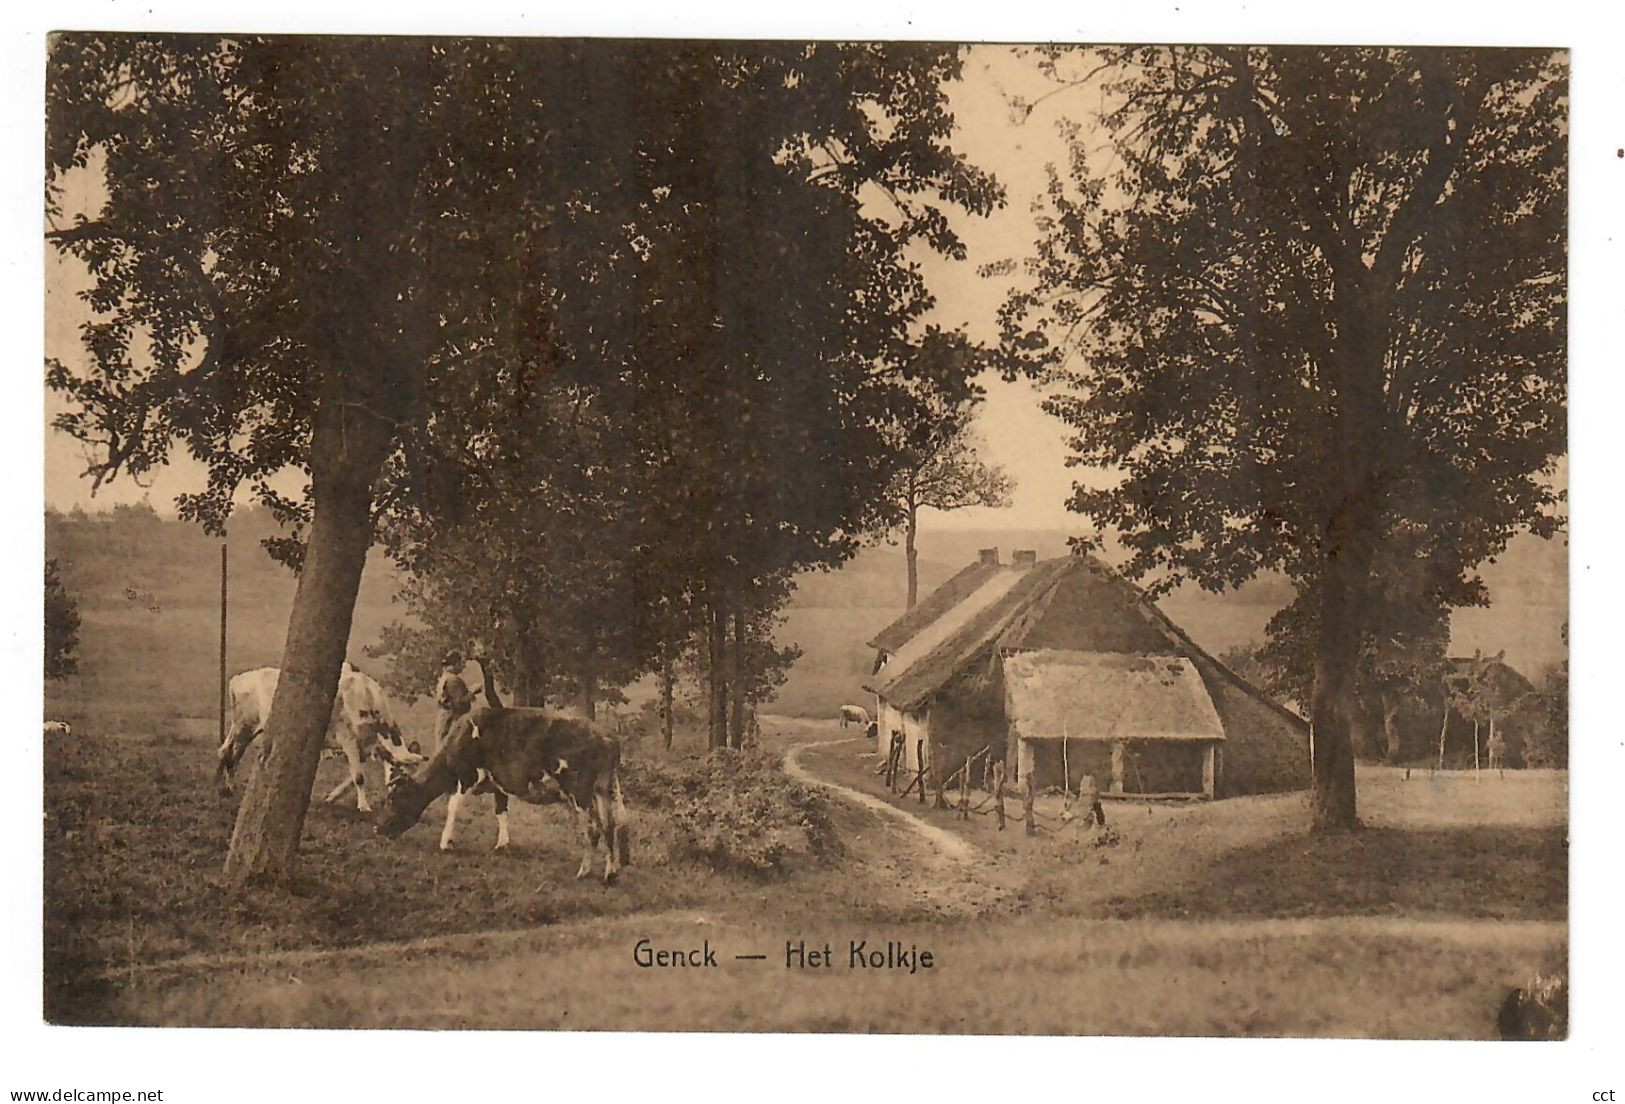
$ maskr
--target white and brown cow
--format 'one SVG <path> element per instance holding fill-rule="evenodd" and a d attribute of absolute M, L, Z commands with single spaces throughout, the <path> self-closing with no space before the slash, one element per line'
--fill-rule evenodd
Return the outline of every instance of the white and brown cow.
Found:
<path fill-rule="evenodd" d="M 395 839 L 418 821 L 429 804 L 442 794 L 449 795 L 446 822 L 439 845 L 443 851 L 453 847 L 457 815 L 465 796 L 488 792 L 495 796 L 498 824 L 497 850 L 508 847 L 507 807 L 510 796 L 538 805 L 563 800 L 577 814 L 585 849 L 576 877 L 589 875 L 597 843 L 602 837 L 606 852 L 603 880 L 610 884 L 627 861 L 626 817 L 619 784 L 620 743 L 580 719 L 559 716 L 537 708 L 477 708 L 454 722 L 445 742 L 428 764 L 413 775 L 395 777 L 374 827 L 381 836 Z"/>
<path fill-rule="evenodd" d="M 426 761 L 417 744 L 407 745 L 392 717 L 385 697 L 378 683 L 346 662 L 343 668 L 326 736 L 327 746 L 344 754 L 349 767 L 349 778 L 336 786 L 323 799 L 331 803 L 353 785 L 359 812 L 372 812 L 366 793 L 363 761 L 374 755 L 384 763 L 386 784 L 393 775 Z M 227 735 L 218 752 L 216 779 L 223 794 L 230 795 L 232 775 L 246 749 L 264 729 L 280 673 L 278 668 L 266 667 L 239 673 L 229 683 L 231 710 Z"/>
<path fill-rule="evenodd" d="M 839 714 L 840 722 L 843 729 L 854 723 L 862 726 L 870 725 L 870 718 L 866 710 L 861 706 L 853 704 L 847 704 L 840 707 Z"/>

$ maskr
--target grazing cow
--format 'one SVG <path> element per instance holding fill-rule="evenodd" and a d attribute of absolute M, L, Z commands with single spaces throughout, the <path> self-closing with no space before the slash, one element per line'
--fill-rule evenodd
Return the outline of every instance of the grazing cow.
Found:
<path fill-rule="evenodd" d="M 69 723 L 58 721 L 45 721 L 43 728 L 43 736 L 50 736 L 56 735 L 60 736 L 71 736 L 71 727 Z"/>
<path fill-rule="evenodd" d="M 356 792 L 358 812 L 372 812 L 366 793 L 362 761 L 373 754 L 385 764 L 386 785 L 392 774 L 425 762 L 417 743 L 407 746 L 391 716 L 383 691 L 374 680 L 345 662 L 326 736 L 327 747 L 341 751 L 349 764 L 349 778 L 335 786 L 323 800 L 333 802 L 352 785 Z M 263 730 L 279 678 L 278 668 L 266 667 L 240 673 L 229 682 L 231 713 L 227 735 L 219 750 L 216 779 L 224 795 L 230 796 L 232 775 L 245 750 Z"/>
<path fill-rule="evenodd" d="M 620 760 L 620 742 L 582 721 L 531 708 L 479 708 L 456 720 L 437 754 L 415 775 L 394 778 L 375 826 L 377 833 L 393 840 L 415 824 L 435 797 L 449 795 L 446 823 L 439 843 L 442 850 L 452 849 L 456 818 L 465 795 L 489 791 L 495 795 L 498 824 L 497 850 L 508 846 L 507 805 L 510 796 L 538 805 L 562 799 L 573 808 L 582 829 L 584 852 L 576 877 L 589 875 L 598 839 L 603 837 L 606 853 L 603 880 L 608 885 L 628 860 L 618 769 Z"/>
<path fill-rule="evenodd" d="M 870 718 L 866 710 L 861 706 L 850 704 L 840 706 L 839 715 L 842 729 L 846 728 L 851 724 L 866 726 L 870 724 Z"/>

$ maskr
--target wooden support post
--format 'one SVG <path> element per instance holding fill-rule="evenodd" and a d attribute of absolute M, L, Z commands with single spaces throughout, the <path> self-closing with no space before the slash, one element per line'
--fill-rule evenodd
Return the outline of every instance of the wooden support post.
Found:
<path fill-rule="evenodd" d="M 1035 778 L 1036 772 L 1032 770 L 1025 771 L 1023 786 L 1023 804 L 1025 832 L 1029 836 L 1035 835 L 1037 830 L 1035 814 L 1036 785 Z"/>
<path fill-rule="evenodd" d="M 1125 747 L 1122 740 L 1113 741 L 1111 755 L 1111 793 L 1120 794 L 1124 792 L 1124 773 Z"/>
<path fill-rule="evenodd" d="M 217 746 L 223 747 L 225 742 L 228 690 L 227 657 L 228 578 L 228 546 L 223 530 L 220 548 L 220 604 L 219 633 L 219 688 L 218 711 L 219 741 Z"/>
<path fill-rule="evenodd" d="M 916 741 L 917 770 L 917 780 L 919 788 L 918 800 L 920 804 L 924 804 L 926 799 L 926 777 L 925 742 L 922 738 Z"/>
<path fill-rule="evenodd" d="M 963 768 L 960 780 L 960 790 L 958 812 L 958 819 L 968 820 L 970 803 L 969 797 L 970 791 L 970 780 L 972 764 L 972 759 L 967 758 Z"/>
<path fill-rule="evenodd" d="M 1210 742 L 1206 747 L 1203 760 L 1203 791 L 1205 796 L 1210 799 L 1215 798 L 1215 757 L 1216 745 Z"/>
<path fill-rule="evenodd" d="M 995 813 L 998 831 L 1004 831 L 1006 824 L 1006 814 L 1004 800 L 1005 763 L 1001 761 L 993 765 L 993 785 Z"/>
<path fill-rule="evenodd" d="M 1448 722 L 1450 710 L 1448 696 L 1445 704 L 1439 744 L 1437 763 L 1436 769 L 1443 770 L 1444 764 L 1446 739 L 1448 728 Z"/>

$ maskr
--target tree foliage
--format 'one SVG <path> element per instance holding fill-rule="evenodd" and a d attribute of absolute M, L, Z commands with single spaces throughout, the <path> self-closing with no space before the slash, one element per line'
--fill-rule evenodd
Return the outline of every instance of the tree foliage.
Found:
<path fill-rule="evenodd" d="M 685 548 L 707 568 L 703 588 L 714 610 L 773 567 L 844 556 L 873 508 L 863 483 L 889 474 L 864 437 L 898 383 L 864 384 L 930 302 L 911 248 L 961 253 L 941 205 L 984 212 L 1001 197 L 994 182 L 951 150 L 943 84 L 959 72 L 959 50 L 940 46 L 67 34 L 53 37 L 48 65 L 47 240 L 92 272 L 84 362 L 51 363 L 47 381 L 70 402 L 57 426 L 93 447 L 93 479 L 151 471 L 179 444 L 210 468 L 207 488 L 182 500 L 183 513 L 218 528 L 240 485 L 308 531 L 276 549 L 302 568 L 278 690 L 266 731 L 271 754 L 245 794 L 226 870 L 233 881 L 291 870 L 366 550 L 381 522 L 403 549 L 476 519 L 505 485 L 489 474 L 538 426 L 531 404 L 587 388 L 607 411 L 650 411 L 649 430 L 679 462 L 663 508 L 690 523 Z M 289 467 L 309 474 L 307 494 L 286 498 L 269 481 Z M 587 547 L 611 548 L 585 522 L 573 530 Z M 780 483 L 784 472 L 818 473 L 824 482 Z M 636 458 L 658 473 L 661 452 L 649 447 Z"/>
<path fill-rule="evenodd" d="M 977 506 L 998 508 L 1009 505 L 1013 482 L 1001 468 L 987 465 L 977 454 L 979 444 L 973 429 L 974 416 L 984 395 L 976 380 L 989 360 L 986 350 L 970 342 L 963 334 L 930 327 L 907 352 L 912 400 L 890 430 L 897 454 L 896 469 L 884 496 L 904 534 L 908 608 L 913 608 L 918 598 L 917 540 L 920 509 L 928 508 L 946 512 Z"/>
<path fill-rule="evenodd" d="M 1070 504 L 1121 538 L 1132 573 L 1224 589 L 1267 569 L 1285 571 L 1312 605 L 1316 823 L 1329 826 L 1355 822 L 1348 730 L 1358 656 L 1371 635 L 1370 602 L 1380 548 L 1393 533 L 1411 533 L 1435 594 L 1457 601 L 1477 566 L 1522 528 L 1548 536 L 1558 527 L 1560 496 L 1549 477 L 1564 446 L 1566 58 L 1546 51 L 1354 48 L 1158 47 L 1047 56 L 1052 74 L 1102 90 L 1109 162 L 1090 150 L 1100 131 L 1071 125 L 1071 161 L 1052 175 L 1029 287 L 1012 296 L 1002 313 L 1008 367 L 1043 372 L 1067 387 L 1049 406 L 1073 428 L 1076 460 L 1118 474 L 1113 485 L 1077 487 Z"/>
<path fill-rule="evenodd" d="M 68 591 L 62 581 L 57 561 L 53 558 L 45 561 L 44 573 L 44 677 L 48 679 L 61 679 L 77 673 L 78 659 L 75 654 L 78 644 L 78 633 L 81 623 L 77 602 Z"/>

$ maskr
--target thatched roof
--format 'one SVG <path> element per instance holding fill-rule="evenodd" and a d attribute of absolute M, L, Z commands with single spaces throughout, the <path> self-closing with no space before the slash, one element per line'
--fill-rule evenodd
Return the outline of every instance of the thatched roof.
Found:
<path fill-rule="evenodd" d="M 1168 618 L 1139 589 L 1102 561 L 1088 555 L 1072 555 L 1041 561 L 1029 567 L 977 563 L 964 570 L 876 637 L 877 646 L 893 641 L 891 660 L 873 675 L 865 687 L 904 711 L 916 709 L 979 658 L 995 650 L 1002 653 L 1042 650 L 1198 657 L 1218 676 L 1269 707 L 1296 728 L 1306 730 L 1304 722 L 1206 653 Z M 993 579 L 1008 580 L 1003 590 L 985 589 Z M 930 621 L 920 615 L 921 611 L 936 611 Z"/>
<path fill-rule="evenodd" d="M 1222 723 L 1198 671 L 1188 658 L 1163 654 L 1144 655 L 1039 649 L 1012 656 L 1005 660 L 1005 682 L 1010 724 L 1017 735 L 1023 739 L 1146 740 L 1186 740 L 1219 741 L 1225 738 Z"/>
<path fill-rule="evenodd" d="M 971 659 L 990 648 L 1014 618 L 1047 592 L 1067 566 L 1067 557 L 1027 567 L 995 567 L 996 574 L 900 647 L 885 666 L 872 677 L 866 688 L 904 709 L 911 709 L 949 681 Z"/>
<path fill-rule="evenodd" d="M 889 625 L 868 642 L 868 646 L 889 653 L 895 653 L 923 629 L 957 606 L 984 583 L 1005 569 L 995 563 L 976 562 L 962 569 L 901 617 Z"/>

